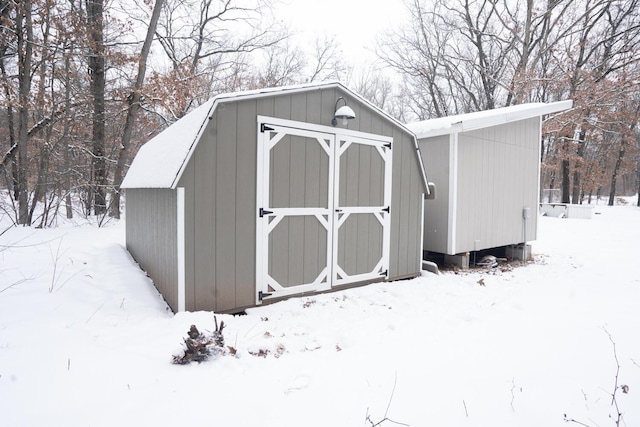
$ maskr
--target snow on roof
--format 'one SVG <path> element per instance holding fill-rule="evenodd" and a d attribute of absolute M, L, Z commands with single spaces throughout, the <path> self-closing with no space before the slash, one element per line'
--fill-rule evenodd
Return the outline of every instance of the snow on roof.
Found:
<path fill-rule="evenodd" d="M 429 137 L 479 129 L 521 120 L 552 113 L 565 110 L 571 108 L 574 102 L 570 100 L 551 103 L 529 103 L 516 105 L 483 111 L 415 122 L 406 125 L 410 130 L 414 132 L 419 139 Z"/>
<path fill-rule="evenodd" d="M 315 88 L 325 88 L 338 87 L 348 92 L 356 99 L 398 126 L 407 130 L 407 126 L 337 81 L 311 83 L 220 94 L 183 117 L 143 145 L 137 154 L 124 179 L 121 188 L 175 188 L 184 169 L 203 131 L 208 118 L 215 109 L 218 103 L 231 100 L 239 100 L 269 96 L 284 92 L 291 93 L 304 91 Z M 427 180 L 426 173 L 422 171 L 423 179 L 426 185 Z"/>
<path fill-rule="evenodd" d="M 122 183 L 121 188 L 171 188 L 179 176 L 182 166 L 192 147 L 198 138 L 214 103 L 214 99 L 208 101 L 180 119 L 150 140 L 141 147 L 130 167 Z"/>

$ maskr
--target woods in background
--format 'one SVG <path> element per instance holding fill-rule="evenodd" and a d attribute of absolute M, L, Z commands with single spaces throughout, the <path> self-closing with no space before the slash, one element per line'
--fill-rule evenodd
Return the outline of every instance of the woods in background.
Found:
<path fill-rule="evenodd" d="M 640 99 L 639 85 L 640 79 L 640 2 L 636 0 L 547 0 L 542 2 L 530 0 L 409 0 L 410 19 L 406 26 L 389 35 L 379 47 L 379 55 L 383 61 L 402 75 L 403 100 L 413 114 L 422 119 L 477 111 L 527 102 L 549 102 L 567 99 L 574 99 L 574 108 L 545 122 L 542 154 L 542 188 L 561 188 L 563 203 L 577 203 L 608 190 L 609 205 L 613 203 L 621 185 L 627 193 L 640 190 L 640 160 L 638 156 Z"/>
<path fill-rule="evenodd" d="M 545 121 L 542 154 L 542 188 L 562 188 L 562 201 L 577 203 L 605 194 L 613 205 L 616 194 L 640 190 L 639 130 L 640 110 L 640 0 L 478 0 L 407 0 L 408 20 L 380 39 L 375 50 L 386 71 L 369 68 L 354 72 L 358 65 L 346 62 L 335 37 L 318 37 L 314 46 L 296 46 L 286 25 L 274 17 L 269 3 L 245 0 L 142 0 L 135 2 L 95 0 L 0 0 L 0 188 L 6 188 L 12 196 L 0 206 L 17 224 L 49 226 L 61 210 L 67 217 L 96 215 L 100 222 L 120 216 L 121 204 L 119 187 L 129 162 L 142 143 L 217 93 L 332 79 L 342 80 L 380 107 L 405 122 L 525 103 L 574 99 L 574 109 Z"/>

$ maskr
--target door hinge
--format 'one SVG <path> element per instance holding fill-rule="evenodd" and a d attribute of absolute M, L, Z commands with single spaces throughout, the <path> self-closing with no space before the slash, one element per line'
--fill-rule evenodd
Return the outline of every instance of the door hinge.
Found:
<path fill-rule="evenodd" d="M 380 276 L 385 276 L 385 278 L 388 274 L 388 270 L 386 270 L 384 271 L 379 273 Z"/>
<path fill-rule="evenodd" d="M 390 206 L 386 206 L 388 207 L 382 209 L 382 211 L 389 213 L 390 213 Z"/>
<path fill-rule="evenodd" d="M 266 131 L 271 131 L 275 130 L 264 123 L 261 123 L 260 128 L 261 133 L 264 133 Z"/>
<path fill-rule="evenodd" d="M 273 214 L 273 212 L 268 210 L 266 210 L 262 208 L 260 208 L 259 211 L 259 217 L 265 217 L 263 216 Z"/>
<path fill-rule="evenodd" d="M 268 297 L 272 295 L 272 293 L 268 293 L 261 291 L 258 292 L 258 297 L 259 301 L 261 301 L 266 297 Z"/>
<path fill-rule="evenodd" d="M 391 143 L 387 143 L 383 145 L 389 149 L 393 148 L 392 147 L 392 144 Z"/>

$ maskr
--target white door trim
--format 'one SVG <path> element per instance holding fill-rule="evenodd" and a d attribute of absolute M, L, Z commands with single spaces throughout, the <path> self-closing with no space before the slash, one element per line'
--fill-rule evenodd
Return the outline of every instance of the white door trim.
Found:
<path fill-rule="evenodd" d="M 258 115 L 257 120 L 257 184 L 256 199 L 257 203 L 256 228 L 256 304 L 261 304 L 263 299 L 292 295 L 310 291 L 320 291 L 329 289 L 333 286 L 362 281 L 381 277 L 389 279 L 391 178 L 392 170 L 392 137 L 378 135 L 338 128 Z M 270 152 L 281 140 L 287 134 L 317 139 L 329 158 L 327 208 L 270 208 Z M 312 283 L 286 287 L 277 282 L 269 273 L 268 261 L 269 253 L 269 234 L 285 216 L 315 216 L 319 222 L 327 231 L 327 263 Z M 384 162 L 384 206 L 349 206 L 339 207 L 339 168 L 340 156 L 354 143 L 374 146 Z M 337 263 L 339 229 L 350 214 L 371 214 L 380 222 L 383 231 L 382 242 L 382 255 L 372 272 L 348 276 Z M 340 140 L 345 142 L 341 147 Z"/>

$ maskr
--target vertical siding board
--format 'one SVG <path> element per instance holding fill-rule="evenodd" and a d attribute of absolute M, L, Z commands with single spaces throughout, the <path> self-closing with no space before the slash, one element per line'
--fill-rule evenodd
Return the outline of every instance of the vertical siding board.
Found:
<path fill-rule="evenodd" d="M 358 164 L 360 166 L 357 172 L 358 176 L 358 205 L 361 206 L 368 205 L 366 206 L 372 205 L 372 200 L 371 196 L 372 186 L 371 177 L 372 173 L 371 169 L 374 165 L 373 164 L 372 156 L 376 156 L 379 157 L 379 155 L 374 147 L 360 145 Z M 376 154 L 372 154 L 374 150 Z M 380 167 L 380 164 L 375 166 Z"/>
<path fill-rule="evenodd" d="M 400 158 L 397 180 L 399 183 L 399 193 L 398 208 L 393 211 L 392 217 L 397 215 L 397 251 L 398 257 L 396 274 L 400 277 L 407 275 L 409 273 L 408 266 L 408 259 L 409 255 L 407 251 L 409 211 L 410 209 L 410 190 L 409 185 L 412 162 L 410 148 L 407 143 L 407 139 L 394 128 L 394 141 L 399 142 L 394 145 L 394 158 Z"/>
<path fill-rule="evenodd" d="M 373 230 L 371 226 L 370 221 L 372 215 L 368 214 L 356 215 L 356 242 L 355 271 L 362 273 L 368 272 L 367 269 L 370 263 L 369 244 L 369 236 L 372 234 Z"/>
<path fill-rule="evenodd" d="M 300 93 L 296 94 L 291 94 L 291 104 L 290 119 L 295 121 L 306 122 L 307 120 L 307 104 L 308 106 L 307 97 L 307 93 Z"/>
<path fill-rule="evenodd" d="M 345 206 L 359 206 L 358 192 L 359 188 L 358 177 L 358 171 L 361 165 L 359 163 L 359 152 L 361 147 L 358 145 L 351 145 L 343 155 L 345 168 L 341 168 L 340 175 L 340 181 L 346 183 L 345 202 Z M 343 255 L 345 257 L 343 267 L 346 272 L 352 274 L 358 271 L 357 266 L 358 246 L 357 242 L 359 229 L 359 216 L 353 215 L 346 220 L 342 228 L 342 233 L 345 239 L 345 247 Z"/>
<path fill-rule="evenodd" d="M 290 198 L 290 181 L 291 175 L 289 172 L 290 166 L 292 137 L 287 135 L 278 142 L 271 151 L 269 160 L 270 164 L 269 171 L 270 175 L 269 180 L 270 190 L 270 194 L 269 198 L 271 207 L 288 207 L 293 202 Z"/>
<path fill-rule="evenodd" d="M 256 222 L 257 208 L 256 204 L 257 178 L 256 174 L 257 154 L 257 125 L 256 118 L 257 104 L 254 99 L 238 103 L 236 174 L 236 273 L 236 307 L 244 307 L 253 305 L 255 301 L 256 255 Z"/>
<path fill-rule="evenodd" d="M 259 98 L 256 100 L 257 106 L 257 114 L 263 116 L 274 117 L 276 116 L 275 111 L 275 101 L 274 97 L 265 97 L 263 98 Z"/>
<path fill-rule="evenodd" d="M 363 107 L 358 102 L 358 112 L 357 116 L 360 120 L 360 123 L 358 129 L 363 132 L 372 133 L 373 113 L 368 109 Z"/>
<path fill-rule="evenodd" d="M 420 139 L 420 146 L 425 167 L 429 174 L 429 179 L 436 184 L 436 199 L 424 201 L 425 216 L 424 223 L 424 240 L 425 250 L 434 252 L 447 253 L 447 240 L 449 225 L 448 217 L 449 211 L 449 198 L 451 194 L 449 187 L 449 135 Z"/>
<path fill-rule="evenodd" d="M 383 159 L 375 148 L 369 150 L 370 154 L 369 158 L 370 160 L 368 174 L 366 178 L 370 184 L 368 185 L 369 193 L 367 196 L 369 203 L 376 206 L 382 206 L 384 202 L 385 163 Z"/>
<path fill-rule="evenodd" d="M 286 217 L 275 227 L 269 237 L 269 274 L 282 285 L 285 286 L 289 283 L 289 235 L 290 218 Z"/>
<path fill-rule="evenodd" d="M 322 178 L 323 174 L 321 170 L 323 159 L 327 158 L 326 154 L 322 149 L 319 141 L 312 139 L 308 139 L 306 149 L 304 155 L 303 163 L 305 170 L 304 179 L 302 184 L 304 188 L 303 193 L 303 207 L 327 207 L 326 201 L 321 198 L 322 193 L 320 188 L 323 183 Z M 326 187 L 326 180 L 323 185 Z"/>
<path fill-rule="evenodd" d="M 506 194 L 510 194 L 512 186 L 510 174 L 510 170 L 514 166 L 505 167 L 501 167 L 501 165 L 508 165 L 508 160 L 511 154 L 512 146 L 511 144 L 497 144 L 495 168 L 496 178 L 496 184 L 499 188 L 498 195 L 502 198 Z M 507 219 L 507 210 L 503 207 L 499 209 L 498 206 L 494 206 L 494 214 L 495 220 L 493 229 L 496 231 L 495 238 L 497 239 L 496 244 L 506 240 L 508 236 L 507 229 L 504 225 Z"/>
<path fill-rule="evenodd" d="M 176 230 L 177 216 L 175 191 L 167 189 L 127 189 L 129 197 L 126 204 L 127 222 L 127 249 L 141 266 L 153 279 L 154 283 L 173 311 L 177 311 L 178 306 L 177 273 L 177 249 Z"/>
<path fill-rule="evenodd" d="M 192 253 L 193 261 L 188 264 L 192 270 L 195 284 L 194 300 L 189 310 L 200 310 L 216 306 L 216 283 L 215 279 L 216 265 L 215 255 L 216 239 L 216 230 L 214 223 L 216 178 L 215 177 L 216 166 L 215 162 L 216 154 L 216 130 L 218 125 L 215 116 L 209 122 L 196 149 L 195 153 L 187 169 L 191 169 L 194 177 L 191 187 L 191 190 L 185 181 L 185 204 L 191 204 L 190 208 L 185 207 L 185 218 L 192 218 L 194 230 L 185 233 L 185 238 L 189 236 L 184 249 Z"/>
<path fill-rule="evenodd" d="M 360 176 L 359 172 L 360 168 L 365 166 L 360 164 L 360 151 L 364 148 L 357 144 L 352 144 L 343 155 L 346 160 L 344 169 L 341 168 L 341 174 L 340 181 L 346 183 L 346 194 L 345 205 L 350 206 L 357 206 L 361 205 L 359 192 L 360 188 L 360 184 L 359 180 Z"/>
<path fill-rule="evenodd" d="M 305 203 L 305 184 L 306 170 L 305 166 L 306 152 L 306 145 L 314 142 L 302 137 L 292 136 L 289 150 L 290 160 L 288 169 L 281 172 L 288 175 L 289 187 L 289 207 L 303 207 Z M 289 217 L 289 241 L 288 246 L 290 262 L 288 276 L 291 283 L 298 284 L 302 284 L 304 275 L 304 263 L 305 243 L 304 241 L 305 217 Z M 289 108 L 282 108 L 282 114 L 287 115 L 290 107 L 290 99 L 283 97 L 287 102 L 284 105 Z M 275 107 L 278 108 L 278 102 Z"/>
<path fill-rule="evenodd" d="M 236 181 L 236 151 L 237 103 L 220 104 L 217 110 L 218 124 L 218 141 L 216 149 L 216 210 L 214 215 L 216 231 L 216 265 L 220 267 L 216 269 L 216 311 L 223 311 L 235 309 L 236 263 L 235 255 L 236 251 Z"/>
<path fill-rule="evenodd" d="M 304 207 L 305 203 L 305 186 L 306 170 L 305 166 L 306 152 L 306 144 L 314 144 L 313 140 L 309 140 L 306 138 L 296 136 L 292 136 L 289 148 L 290 161 L 289 162 L 289 170 L 278 171 L 282 173 L 288 175 L 289 186 L 289 199 L 290 207 Z"/>
<path fill-rule="evenodd" d="M 409 260 L 411 269 L 417 272 L 421 271 L 422 267 L 421 261 L 422 257 L 422 237 L 421 233 L 422 227 L 422 212 L 424 199 L 420 172 L 417 168 L 412 171 L 412 185 L 411 200 L 412 204 L 411 215 L 412 232 L 410 234 L 410 251 L 411 257 Z"/>
<path fill-rule="evenodd" d="M 292 95 L 283 95 L 274 97 L 274 106 L 275 112 L 277 117 L 288 119 L 291 117 L 291 111 Z"/>
<path fill-rule="evenodd" d="M 482 151 L 485 157 L 485 161 L 482 166 L 483 180 L 484 185 L 476 189 L 475 194 L 482 211 L 482 223 L 480 224 L 479 233 L 475 231 L 468 241 L 467 245 L 473 247 L 475 240 L 474 236 L 479 235 L 481 240 L 492 244 L 493 236 L 493 212 L 494 200 L 500 200 L 495 196 L 500 194 L 500 190 L 498 187 L 500 183 L 496 178 L 495 170 L 496 162 L 495 142 L 491 140 L 474 141 L 478 150 Z"/>
<path fill-rule="evenodd" d="M 289 267 L 288 276 L 290 284 L 303 284 L 303 278 L 304 256 L 305 248 L 304 235 L 305 217 L 299 216 L 289 217 L 289 241 L 288 245 L 289 257 Z"/>
<path fill-rule="evenodd" d="M 512 239 L 519 237 L 514 227 L 519 225 L 514 223 L 514 208 L 521 205 L 523 186 L 523 171 L 521 168 L 521 149 L 518 145 L 517 141 L 513 140 L 514 135 L 515 123 L 509 124 L 497 127 L 495 134 L 496 138 L 496 143 L 500 145 L 502 151 L 505 153 L 504 162 L 497 165 L 510 177 L 506 180 L 505 193 L 500 196 L 500 200 L 503 206 L 503 221 L 504 239 L 511 235 Z M 494 245 L 498 245 L 500 241 L 496 241 Z M 517 243 L 515 240 L 510 243 Z"/>
<path fill-rule="evenodd" d="M 467 229 L 469 222 L 466 217 L 466 214 L 469 210 L 467 203 L 469 196 L 467 195 L 469 182 L 468 176 L 472 173 L 467 157 L 469 151 L 466 146 L 466 140 L 461 133 L 458 138 L 458 167 L 457 172 L 458 176 L 457 183 L 457 207 L 454 226 L 456 231 L 455 248 L 457 252 L 460 252 L 462 245 L 462 239 L 467 233 Z"/>
<path fill-rule="evenodd" d="M 378 261 L 382 255 L 382 241 L 383 237 L 382 232 L 382 227 L 377 219 L 372 216 L 373 215 L 368 215 L 368 225 L 370 232 L 368 236 L 368 254 L 369 258 L 368 261 L 369 271 L 373 268 Z"/>
<path fill-rule="evenodd" d="M 292 136 L 286 136 L 271 150 L 270 157 L 270 199 L 272 207 L 286 207 L 290 206 L 290 191 L 289 191 L 291 175 L 288 171 L 290 167 L 290 149 Z M 276 255 L 269 258 L 269 271 L 272 276 L 283 285 L 287 284 L 289 280 L 289 257 L 285 255 L 290 251 L 289 244 L 289 236 L 290 222 L 289 218 L 285 218 L 281 223 L 276 226 L 269 239 L 269 253 Z"/>
<path fill-rule="evenodd" d="M 397 138 L 402 144 L 403 167 L 402 198 L 402 203 L 403 209 L 401 222 L 402 226 L 401 233 L 401 243 L 400 247 L 402 250 L 401 254 L 403 261 L 401 275 L 405 276 L 416 272 L 413 265 L 417 255 L 412 254 L 409 249 L 412 238 L 411 234 L 418 232 L 411 221 L 411 211 L 413 208 L 411 188 L 412 180 L 412 175 L 414 171 L 415 157 L 412 147 L 412 142 L 406 133 L 402 133 L 399 129 L 394 129 L 394 138 Z"/>
<path fill-rule="evenodd" d="M 319 207 L 328 208 L 330 194 L 333 194 L 333 189 L 329 187 L 329 157 L 324 150 L 319 148 L 319 164 L 318 179 L 319 183 L 318 192 Z M 328 231 L 322 226 L 318 225 L 316 234 L 310 234 L 310 238 L 317 238 L 317 254 L 318 258 L 317 265 L 317 269 L 320 270 L 328 266 L 327 264 L 333 261 L 327 259 L 327 236 L 330 231 Z M 324 140 L 321 144 L 327 144 Z"/>
<path fill-rule="evenodd" d="M 336 102 L 337 98 L 343 94 L 339 93 L 334 89 L 325 89 L 320 91 L 321 96 L 320 99 L 321 99 L 319 115 L 317 123 L 322 125 L 331 126 L 331 122 L 334 115 Z M 350 128 L 355 127 L 357 123 L 349 123 Z M 357 121 L 357 117 L 355 120 L 351 120 L 352 122 Z M 347 102 L 349 101 L 347 98 Z"/>
<path fill-rule="evenodd" d="M 391 226 L 390 241 L 389 278 L 400 277 L 400 270 L 399 266 L 400 260 L 400 253 L 399 248 L 400 244 L 401 210 L 402 199 L 401 195 L 402 177 L 402 158 L 401 141 L 394 140 L 392 147 L 393 152 L 392 161 L 392 193 L 391 198 L 390 221 Z M 393 126 L 389 123 L 384 122 L 383 127 L 382 134 L 387 135 L 393 135 Z"/>
<path fill-rule="evenodd" d="M 361 183 L 360 195 L 361 203 L 371 206 L 377 206 L 382 205 L 382 199 L 380 193 L 384 193 L 384 185 L 380 186 L 379 178 L 384 172 L 383 163 L 379 154 L 375 147 L 362 147 L 361 154 L 360 164 L 364 166 L 360 172 L 361 176 L 359 180 Z M 376 238 L 382 229 L 378 226 L 379 222 L 373 215 L 367 215 L 366 220 L 364 225 L 368 231 L 362 238 L 363 242 L 360 244 L 366 249 L 362 252 L 363 258 L 363 264 L 365 269 L 370 265 L 369 272 L 375 265 L 376 260 L 380 258 L 381 253 L 376 242 Z"/>
<path fill-rule="evenodd" d="M 319 223 L 315 217 L 306 217 L 304 220 L 304 233 L 303 240 L 305 244 L 305 250 L 303 254 L 303 283 L 311 283 L 317 276 L 320 271 L 319 264 L 318 242 L 319 236 Z"/>
<path fill-rule="evenodd" d="M 330 125 L 330 123 L 322 123 L 323 115 L 323 91 L 314 91 L 306 94 L 306 121 L 310 123 L 322 124 L 326 125 Z"/>
<path fill-rule="evenodd" d="M 198 226 L 196 223 L 196 207 L 197 193 L 195 183 L 196 172 L 192 162 L 187 167 L 184 172 L 179 185 L 185 189 L 184 200 L 184 242 L 184 260 L 185 264 L 184 268 L 185 298 L 185 310 L 190 311 L 197 310 L 198 292 L 202 290 L 202 285 L 198 286 L 196 279 L 196 270 L 197 266 L 196 257 L 195 240 L 196 230 Z"/>
<path fill-rule="evenodd" d="M 323 200 L 321 189 L 322 183 L 326 187 L 326 181 L 321 180 L 326 173 L 322 173 L 323 163 L 328 169 L 328 161 L 323 162 L 323 159 L 327 159 L 327 155 L 320 146 L 321 142 L 314 140 L 309 140 L 305 155 L 305 167 L 306 171 L 304 184 L 305 188 L 304 193 L 305 200 L 304 207 L 327 207 L 326 192 L 325 190 Z M 320 270 L 320 257 L 321 253 L 319 244 L 322 237 L 319 223 L 316 218 L 305 218 L 304 239 L 306 249 L 304 255 L 304 282 L 309 283 L 315 279 Z"/>
<path fill-rule="evenodd" d="M 412 195 L 416 194 L 415 179 L 415 168 L 409 168 L 406 185 L 408 190 L 405 202 L 407 206 L 407 222 L 405 226 L 407 230 L 407 237 L 405 242 L 407 255 L 406 256 L 406 267 L 405 274 L 409 274 L 417 270 L 416 262 L 418 254 L 415 242 L 418 234 L 417 229 L 418 222 L 416 220 L 418 215 L 417 208 L 415 201 L 419 197 L 412 197 Z M 406 147 L 406 152 L 411 155 L 409 138 L 403 136 Z"/>

